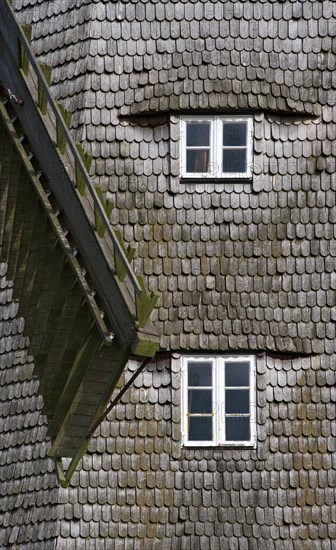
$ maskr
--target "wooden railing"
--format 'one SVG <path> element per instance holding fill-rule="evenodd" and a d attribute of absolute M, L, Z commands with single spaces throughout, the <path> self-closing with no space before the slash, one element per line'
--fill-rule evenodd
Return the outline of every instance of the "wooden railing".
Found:
<path fill-rule="evenodd" d="M 50 136 L 62 159 L 63 164 L 95 232 L 105 256 L 109 256 L 112 261 L 110 266 L 122 287 L 126 285 L 130 300 L 134 305 L 134 316 L 136 325 L 141 328 L 145 326 L 159 296 L 146 290 L 142 277 L 135 274 L 130 263 L 134 253 L 131 247 L 126 248 L 120 233 L 112 228 L 109 218 L 113 205 L 105 199 L 100 189 L 92 183 L 88 174 L 92 158 L 84 150 L 81 144 L 75 142 L 69 130 L 71 123 L 71 113 L 66 110 L 62 104 L 56 104 L 51 95 L 49 87 L 52 73 L 50 66 L 37 63 L 30 46 L 31 30 L 30 26 L 21 26 L 17 25 L 8 0 L 0 0 L 0 16 L 3 20 L 2 28 L 6 30 L 5 36 L 1 36 L 1 40 L 10 51 L 12 57 L 25 80 L 35 103 L 38 107 Z"/>

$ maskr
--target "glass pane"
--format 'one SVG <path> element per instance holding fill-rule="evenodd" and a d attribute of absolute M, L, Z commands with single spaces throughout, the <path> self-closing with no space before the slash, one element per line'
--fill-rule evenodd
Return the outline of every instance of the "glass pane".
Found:
<path fill-rule="evenodd" d="M 212 362 L 188 362 L 188 386 L 212 386 Z"/>
<path fill-rule="evenodd" d="M 223 145 L 232 147 L 237 146 L 246 146 L 247 122 L 223 122 Z"/>
<path fill-rule="evenodd" d="M 225 362 L 225 386 L 249 386 L 249 362 L 248 361 L 244 362 Z"/>
<path fill-rule="evenodd" d="M 209 164 L 209 155 L 210 151 L 207 149 L 192 149 L 187 151 L 187 173 L 209 173 L 210 169 Z"/>
<path fill-rule="evenodd" d="M 226 413 L 237 414 L 242 414 L 250 412 L 249 399 L 249 390 L 226 390 L 225 394 L 226 396 Z"/>
<path fill-rule="evenodd" d="M 187 420 L 189 420 L 188 434 L 188 439 L 191 441 L 212 441 L 212 417 L 191 417 Z"/>
<path fill-rule="evenodd" d="M 199 413 L 204 414 L 212 412 L 212 390 L 201 390 L 195 389 L 197 390 L 188 390 L 188 413 Z"/>
<path fill-rule="evenodd" d="M 210 121 L 196 121 L 194 122 L 190 121 L 186 123 L 187 129 L 187 141 L 186 139 L 187 146 L 210 146 Z"/>
<path fill-rule="evenodd" d="M 250 422 L 249 417 L 226 417 L 226 441 L 250 441 Z"/>
<path fill-rule="evenodd" d="M 246 173 L 246 149 L 223 149 L 223 173 Z"/>

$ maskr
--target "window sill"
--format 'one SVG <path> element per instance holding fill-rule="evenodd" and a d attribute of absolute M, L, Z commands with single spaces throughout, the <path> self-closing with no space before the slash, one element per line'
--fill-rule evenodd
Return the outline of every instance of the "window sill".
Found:
<path fill-rule="evenodd" d="M 256 450 L 257 446 L 254 444 L 241 445 L 243 444 L 235 445 L 228 444 L 226 445 L 192 445 L 186 444 L 181 447 L 182 450 L 191 451 L 234 451 L 238 450 L 245 451 L 251 451 Z"/>
<path fill-rule="evenodd" d="M 205 178 L 199 177 L 200 178 L 183 176 L 179 178 L 181 183 L 204 184 L 234 184 L 239 183 L 252 184 L 252 177 L 245 177 L 239 178 L 241 177 L 223 178 L 209 178 L 203 177 Z"/>

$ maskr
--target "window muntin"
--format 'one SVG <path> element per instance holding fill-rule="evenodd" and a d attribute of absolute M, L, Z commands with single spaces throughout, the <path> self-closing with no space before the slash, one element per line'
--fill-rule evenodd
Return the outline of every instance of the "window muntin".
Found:
<path fill-rule="evenodd" d="M 245 178 L 251 178 L 252 146 L 252 117 L 245 116 L 237 117 L 193 117 L 181 117 L 181 177 L 212 179 Z"/>
<path fill-rule="evenodd" d="M 250 411 L 251 407 L 250 384 L 250 372 L 251 366 L 249 361 L 225 361 L 224 366 L 225 400 L 225 409 L 223 413 L 225 417 L 225 439 L 229 441 L 244 440 L 250 440 Z"/>
<path fill-rule="evenodd" d="M 216 357 L 183 357 L 182 362 L 182 424 L 183 444 L 190 446 L 214 446 L 225 445 L 254 446 L 255 442 L 256 421 L 255 414 L 255 356 L 218 356 Z"/>
<path fill-rule="evenodd" d="M 188 172 L 193 173 L 208 173 L 211 162 L 211 144 L 210 142 L 212 126 L 210 121 L 205 120 L 203 121 L 188 121 L 186 125 L 186 167 Z"/>
<path fill-rule="evenodd" d="M 188 413 L 187 427 L 188 433 L 188 437 L 190 441 L 207 441 L 211 442 L 213 439 L 213 416 L 212 412 L 213 394 L 213 363 L 210 361 L 194 361 L 190 360 L 187 365 L 187 379 L 188 403 L 187 407 Z"/>

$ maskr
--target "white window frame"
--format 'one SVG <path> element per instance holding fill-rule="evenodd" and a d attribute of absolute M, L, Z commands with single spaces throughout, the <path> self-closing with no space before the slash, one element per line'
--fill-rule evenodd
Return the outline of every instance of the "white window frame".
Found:
<path fill-rule="evenodd" d="M 197 356 L 181 356 L 181 363 L 182 387 L 181 396 L 181 409 L 182 445 L 190 447 L 243 447 L 256 448 L 256 357 L 253 355 L 233 355 Z M 248 416 L 250 420 L 250 440 L 236 441 L 225 440 L 225 424 L 226 418 L 234 415 L 226 413 L 225 402 L 225 362 L 242 362 L 248 361 L 250 365 L 249 372 L 249 396 L 250 410 L 248 414 L 238 414 L 235 416 Z M 190 387 L 188 384 L 188 362 L 206 362 L 212 362 L 212 411 L 211 415 L 213 419 L 213 437 L 212 441 L 196 441 L 188 439 L 188 418 L 191 416 L 209 416 L 209 414 L 188 414 L 188 390 Z M 247 389 L 240 385 L 238 389 Z"/>
<path fill-rule="evenodd" d="M 229 116 L 182 116 L 180 120 L 180 151 L 181 167 L 180 174 L 182 178 L 193 179 L 212 180 L 219 179 L 251 179 L 252 175 L 253 126 L 253 116 L 235 116 L 231 115 Z M 223 125 L 227 122 L 247 122 L 246 151 L 246 170 L 243 172 L 222 172 L 223 156 L 223 149 L 228 149 L 231 147 L 223 147 L 222 141 L 223 129 Z M 207 120 L 210 124 L 210 149 L 209 172 L 187 172 L 187 145 L 186 141 L 187 131 L 187 122 L 203 122 Z M 241 148 L 233 145 L 232 149 Z"/>

